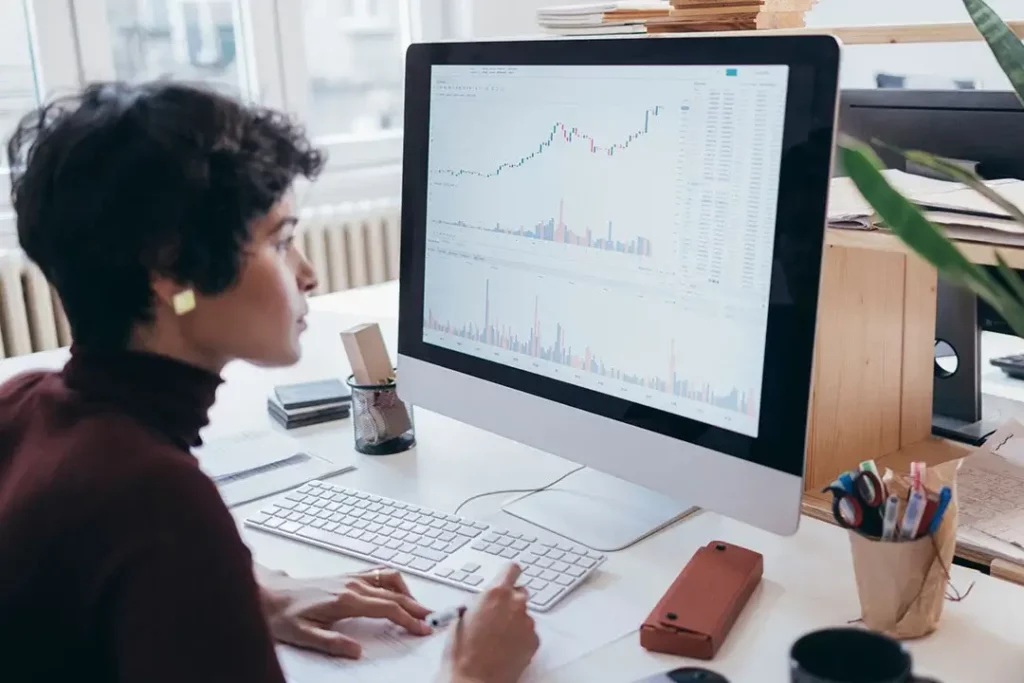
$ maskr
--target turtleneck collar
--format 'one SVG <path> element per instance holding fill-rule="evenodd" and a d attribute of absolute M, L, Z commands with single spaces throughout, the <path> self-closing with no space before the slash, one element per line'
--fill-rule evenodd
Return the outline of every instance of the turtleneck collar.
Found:
<path fill-rule="evenodd" d="M 199 433 L 208 423 L 208 413 L 215 400 L 217 389 L 224 379 L 209 371 L 166 356 L 127 350 L 99 351 L 72 345 L 70 358 L 62 372 L 66 386 L 88 398 L 111 404 L 163 435 L 185 450 L 201 444 Z"/>

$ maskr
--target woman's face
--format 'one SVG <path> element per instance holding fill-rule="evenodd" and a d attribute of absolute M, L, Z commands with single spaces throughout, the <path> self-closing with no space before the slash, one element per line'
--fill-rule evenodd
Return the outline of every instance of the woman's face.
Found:
<path fill-rule="evenodd" d="M 261 366 L 283 366 L 295 363 L 300 357 L 299 337 L 306 327 L 305 317 L 308 310 L 306 295 L 318 285 L 311 265 L 295 246 L 296 216 L 293 199 L 287 195 L 263 217 L 251 224 L 252 237 L 244 252 L 241 271 L 235 285 L 219 295 L 207 297 L 197 293 L 194 310 L 180 317 L 183 331 L 189 342 L 206 358 L 227 360 L 242 359 Z"/>

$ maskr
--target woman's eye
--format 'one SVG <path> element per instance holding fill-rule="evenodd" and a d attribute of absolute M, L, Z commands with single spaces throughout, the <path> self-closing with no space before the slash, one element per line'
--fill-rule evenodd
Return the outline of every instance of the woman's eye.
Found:
<path fill-rule="evenodd" d="M 278 241 L 277 246 L 277 250 L 280 252 L 286 252 L 290 249 L 294 242 L 294 236 L 289 236 Z"/>

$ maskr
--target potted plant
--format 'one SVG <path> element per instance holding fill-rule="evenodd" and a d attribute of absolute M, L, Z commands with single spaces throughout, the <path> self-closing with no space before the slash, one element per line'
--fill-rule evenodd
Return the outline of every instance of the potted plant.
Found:
<path fill-rule="evenodd" d="M 860 141 L 843 138 L 839 150 L 846 172 L 889 229 L 912 250 L 934 266 L 945 280 L 966 287 L 990 303 L 1018 335 L 1024 336 L 1024 282 L 996 251 L 997 275 L 967 259 L 942 228 L 927 220 L 917 206 L 892 187 L 880 171 L 885 167 L 870 146 Z M 983 0 L 963 0 L 972 20 L 988 44 L 1019 98 L 1024 104 L 1024 44 Z M 942 173 L 973 188 L 1009 214 L 1024 229 L 1024 210 L 1001 196 L 973 172 L 922 151 L 900 151 L 909 160 Z"/>

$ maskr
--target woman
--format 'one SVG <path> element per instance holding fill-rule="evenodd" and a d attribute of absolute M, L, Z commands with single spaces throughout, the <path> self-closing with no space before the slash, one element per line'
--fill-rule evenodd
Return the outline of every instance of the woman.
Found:
<path fill-rule="evenodd" d="M 197 88 L 166 82 L 138 86 L 99 84 L 26 116 L 7 145 L 19 239 L 24 251 L 39 265 L 63 301 L 74 339 L 70 360 L 61 371 L 25 373 L 0 388 L 0 651 L 5 681 L 282 682 L 273 640 L 353 658 L 360 646 L 329 627 L 341 618 L 386 618 L 416 634 L 427 635 L 426 609 L 413 599 L 396 572 L 384 571 L 307 583 L 254 566 L 216 487 L 200 471 L 188 448 L 197 445 L 225 365 L 236 358 L 271 367 L 297 362 L 307 306 L 304 295 L 316 288 L 315 274 L 293 243 L 297 219 L 290 188 L 297 177 L 316 178 L 324 157 L 284 116 Z M 522 591 L 513 588 L 519 571 L 514 567 L 455 628 L 447 657 L 445 679 L 478 683 L 515 681 L 526 667 L 538 644 Z"/>

